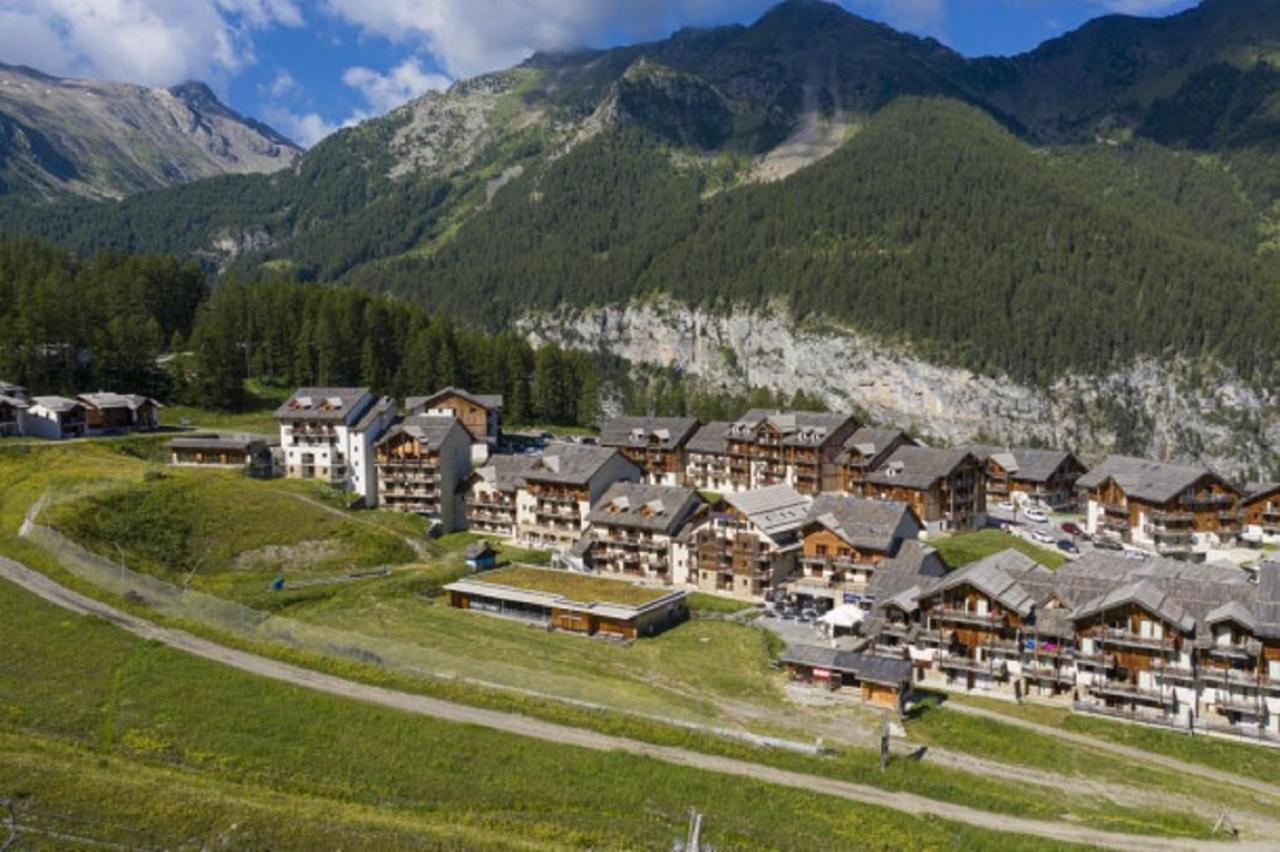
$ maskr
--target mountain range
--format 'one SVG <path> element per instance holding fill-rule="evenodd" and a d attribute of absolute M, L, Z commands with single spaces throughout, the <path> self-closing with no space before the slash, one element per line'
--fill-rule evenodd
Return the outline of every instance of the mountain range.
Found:
<path fill-rule="evenodd" d="M 786 0 L 750 25 L 683 30 L 662 42 L 534 56 L 513 69 L 457 83 L 324 141 L 275 175 L 227 175 L 105 202 L 14 195 L 0 212 L 0 227 L 42 235 L 78 250 L 113 247 L 193 256 L 223 273 L 250 279 L 282 274 L 399 294 L 479 325 L 497 328 L 552 311 L 590 312 L 660 301 L 713 316 L 760 309 L 793 317 L 795 328 L 848 331 L 926 362 L 1046 388 L 1067 376 L 1114 374 L 1145 359 L 1213 366 L 1262 394 L 1240 428 L 1270 465 L 1280 452 L 1280 417 L 1273 389 L 1280 379 L 1280 0 L 1207 0 L 1192 10 L 1163 19 L 1105 16 L 1018 57 L 968 59 L 932 39 L 916 38 L 816 0 Z M 1119 406 L 1105 418 L 1110 432 L 1129 434 L 1140 427 Z M 1190 377 L 1168 392 L 1185 400 L 1205 389 Z M 576 345 L 601 345 L 590 324 L 576 323 Z M 1195 452 L 1195 439 L 1171 439 L 1175 449 Z M 833 364 L 832 387 L 856 400 L 857 388 L 840 387 Z"/>
<path fill-rule="evenodd" d="M 26 67 L 0 64 L 0 194 L 48 201 L 69 195 L 100 199 L 113 198 L 217 175 L 273 172 L 293 164 L 303 151 L 281 134 L 224 106 L 206 85 L 192 81 L 166 90 L 121 83 L 51 77 Z"/>

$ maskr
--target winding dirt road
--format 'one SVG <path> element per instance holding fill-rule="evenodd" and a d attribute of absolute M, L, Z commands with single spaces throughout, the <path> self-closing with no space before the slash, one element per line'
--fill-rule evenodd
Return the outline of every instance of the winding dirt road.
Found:
<path fill-rule="evenodd" d="M 1219 846 L 1203 841 L 1119 834 L 1066 823 L 1033 820 L 998 814 L 900 792 L 892 792 L 854 783 L 772 768 L 758 764 L 672 747 L 664 747 L 508 713 L 468 706 L 352 681 L 220 645 L 181 630 L 165 628 L 75 592 L 14 561 L 0 558 L 0 577 L 50 602 L 75 613 L 99 617 L 137 636 L 256 675 L 350 699 L 375 704 L 454 723 L 467 724 L 573 747 L 628 753 L 683 766 L 831 796 L 918 816 L 932 816 L 979 828 L 1118 850 L 1199 850 Z M 1272 843 L 1243 843 L 1221 844 L 1235 850 L 1274 849 Z"/>

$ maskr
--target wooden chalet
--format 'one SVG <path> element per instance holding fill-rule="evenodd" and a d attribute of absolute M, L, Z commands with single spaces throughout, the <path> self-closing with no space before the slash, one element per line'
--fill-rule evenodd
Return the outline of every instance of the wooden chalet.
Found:
<path fill-rule="evenodd" d="M 753 600 L 769 597 L 796 573 L 801 547 L 800 530 L 808 516 L 810 500 L 790 487 L 782 485 L 725 496 L 725 501 L 702 518 L 689 539 L 691 551 L 688 582 L 703 590 Z"/>
<path fill-rule="evenodd" d="M 1265 483 L 1251 487 L 1247 496 L 1240 501 L 1239 508 L 1243 533 L 1250 538 L 1263 543 L 1280 542 L 1280 483 Z"/>
<path fill-rule="evenodd" d="M 517 537 L 536 546 L 568 548 L 580 539 L 587 528 L 587 518 L 592 506 L 614 482 L 640 480 L 640 470 L 615 449 L 572 443 L 552 443 L 522 474 L 525 484 L 517 494 Z"/>
<path fill-rule="evenodd" d="M 902 430 L 864 427 L 855 431 L 844 443 L 842 450 L 837 459 L 842 475 L 842 490 L 851 493 L 858 493 L 860 485 L 869 473 L 879 468 L 900 446 L 917 446 L 917 442 Z"/>
<path fill-rule="evenodd" d="M 119 434 L 135 431 L 153 431 L 159 427 L 158 412 L 162 405 L 149 397 L 131 394 L 126 395 L 100 391 L 78 395 L 77 399 L 85 406 L 87 426 L 90 434 L 104 435 Z"/>
<path fill-rule="evenodd" d="M 958 449 L 939 449 L 916 446 L 900 446 L 888 459 L 856 485 L 857 493 L 868 498 L 904 502 L 912 507 L 929 532 L 978 528 L 985 524 L 986 506 L 982 464 L 970 452 Z"/>
<path fill-rule="evenodd" d="M 1063 511 L 1074 509 L 1077 497 L 1077 482 L 1088 470 L 1073 453 L 1059 450 L 978 446 L 965 447 L 984 465 L 984 481 L 987 504 L 1003 502 L 1028 503 L 1054 510 Z"/>
<path fill-rule="evenodd" d="M 587 518 L 590 527 L 584 537 L 586 544 L 584 555 L 587 564 L 597 573 L 667 584 L 672 584 L 672 546 L 677 533 L 703 502 L 697 493 L 689 488 L 616 481 L 593 507 Z"/>
<path fill-rule="evenodd" d="M 174 466 L 237 469 L 257 478 L 271 478 L 274 474 L 273 446 L 271 441 L 261 437 L 245 435 L 194 435 L 175 438 L 167 443 L 170 454 L 170 464 Z"/>
<path fill-rule="evenodd" d="M 390 511 L 415 513 L 438 521 L 445 533 L 463 528 L 466 520 L 463 487 L 470 472 L 470 436 L 457 419 L 451 416 L 418 415 L 409 417 L 389 430 L 374 446 L 379 505 Z"/>
<path fill-rule="evenodd" d="M 696 419 L 679 417 L 618 417 L 605 421 L 601 426 L 600 445 L 618 450 L 642 471 L 645 481 L 652 484 L 672 486 L 683 485 L 686 479 L 686 457 L 685 446 L 698 430 L 700 425 Z"/>
<path fill-rule="evenodd" d="M 826 491 L 836 491 L 842 486 L 842 473 L 837 461 L 846 439 L 861 426 L 852 415 L 811 412 L 773 412 L 752 409 L 732 424 L 727 431 L 727 453 L 729 457 L 729 479 L 735 491 L 786 485 L 803 494 L 813 495 Z"/>
<path fill-rule="evenodd" d="M 1233 541 L 1242 530 L 1237 505 L 1241 495 L 1237 488 L 1204 466 L 1164 464 L 1126 456 L 1112 456 L 1077 480 L 1086 508 L 1086 532 L 1092 535 L 1104 535 L 1147 548 L 1161 554 L 1187 556 L 1198 548 Z"/>
<path fill-rule="evenodd" d="M 504 401 L 501 395 L 473 394 L 465 390 L 449 387 L 425 397 L 410 397 L 406 399 L 406 412 L 408 416 L 423 415 L 446 415 L 455 417 L 467 431 L 474 442 L 497 446 L 501 433 L 501 420 Z"/>
<path fill-rule="evenodd" d="M 56 440 L 86 437 L 88 433 L 88 420 L 86 406 L 78 400 L 55 396 L 37 396 L 30 399 L 27 409 L 21 416 L 23 433 L 28 436 Z"/>
<path fill-rule="evenodd" d="M 793 680 L 823 685 L 834 692 L 846 688 L 855 689 L 863 702 L 874 707 L 891 710 L 901 717 L 911 696 L 912 666 L 908 661 L 898 658 L 861 653 L 820 646 L 794 645 L 787 648 L 780 661 Z"/>

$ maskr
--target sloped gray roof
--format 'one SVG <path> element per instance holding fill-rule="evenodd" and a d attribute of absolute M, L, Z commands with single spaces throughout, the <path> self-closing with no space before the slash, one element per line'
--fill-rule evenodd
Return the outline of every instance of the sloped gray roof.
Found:
<path fill-rule="evenodd" d="M 1196 621 L 1185 611 L 1182 606 L 1153 581 L 1144 578 L 1137 581 L 1114 588 L 1082 605 L 1075 614 L 1076 619 L 1086 618 L 1112 608 L 1132 604 L 1139 606 L 1154 615 L 1186 632 L 1194 631 Z"/>
<path fill-rule="evenodd" d="M 1237 600 L 1231 600 L 1209 611 L 1204 617 L 1204 622 L 1210 625 L 1225 621 L 1233 621 L 1244 626 L 1250 630 L 1256 629 L 1257 623 L 1255 618 L 1249 607 Z"/>
<path fill-rule="evenodd" d="M 618 482 L 611 485 L 601 498 L 592 508 L 587 517 L 588 522 L 592 524 L 617 526 L 661 532 L 669 535 L 674 533 L 700 500 L 695 491 L 689 488 L 626 482 Z"/>
<path fill-rule="evenodd" d="M 897 439 L 902 438 L 914 443 L 902 430 L 867 427 L 862 427 L 853 432 L 842 444 L 843 451 L 837 459 L 842 463 L 849 463 L 857 459 L 859 464 L 875 463 Z"/>
<path fill-rule="evenodd" d="M 159 404 L 147 397 L 134 394 L 121 394 L 113 392 L 99 391 L 98 392 L 79 394 L 76 398 L 89 406 L 99 409 L 124 408 L 135 410 L 145 403 Z"/>
<path fill-rule="evenodd" d="M 726 421 L 713 421 L 700 427 L 688 441 L 686 445 L 686 451 L 694 453 L 725 454 L 727 450 L 728 433 L 732 424 Z"/>
<path fill-rule="evenodd" d="M 618 451 L 611 448 L 582 444 L 557 442 L 548 444 L 541 456 L 535 458 L 534 462 L 523 475 L 528 482 L 540 482 L 579 486 L 586 485 L 597 472 L 614 457 L 622 458 Z M 630 462 L 623 461 L 637 476 L 639 472 Z"/>
<path fill-rule="evenodd" d="M 991 446 L 987 445 L 968 445 L 959 449 L 966 449 L 981 461 L 993 460 L 1008 472 L 1014 479 L 1032 482 L 1047 482 L 1063 464 L 1075 458 L 1073 454 L 1065 450 Z"/>
<path fill-rule="evenodd" d="M 31 404 L 40 406 L 56 413 L 64 413 L 78 407 L 84 408 L 84 404 L 80 401 L 58 396 L 36 396 L 31 399 Z"/>
<path fill-rule="evenodd" d="M 1257 633 L 1268 638 L 1280 638 L 1280 561 L 1265 561 L 1258 568 L 1258 582 L 1254 614 L 1257 621 Z"/>
<path fill-rule="evenodd" d="M 638 417 L 626 416 L 608 419 L 601 426 L 600 445 L 614 447 L 655 447 L 666 450 L 672 450 L 680 447 L 693 436 L 700 423 L 695 418 L 679 417 Z"/>
<path fill-rule="evenodd" d="M 206 436 L 193 436 L 176 438 L 167 442 L 167 446 L 174 449 L 213 450 L 224 450 L 244 452 L 248 452 L 256 446 L 266 447 L 269 443 L 267 438 L 247 436 L 231 436 L 210 435 Z"/>
<path fill-rule="evenodd" d="M 275 415 L 277 419 L 341 423 L 353 423 L 374 399 L 368 388 L 300 388 L 276 410 Z"/>
<path fill-rule="evenodd" d="M 492 484 L 496 490 L 511 493 L 527 484 L 523 475 L 536 463 L 536 456 L 496 454 L 490 457 L 484 466 L 474 471 L 474 475 Z"/>
<path fill-rule="evenodd" d="M 819 446 L 851 420 L 851 415 L 825 412 L 799 411 L 772 411 L 765 409 L 751 409 L 729 425 L 729 434 L 736 439 L 749 438 L 765 421 L 782 434 L 784 444 L 794 446 Z"/>
<path fill-rule="evenodd" d="M 962 585 L 970 585 L 998 603 L 1025 618 L 1030 615 L 1039 600 L 1019 582 L 1024 578 L 1047 578 L 1052 573 L 1031 558 L 1015 550 L 1010 549 L 991 555 L 952 572 L 932 586 L 926 593 L 929 597 Z"/>
<path fill-rule="evenodd" d="M 1263 499 L 1280 494 L 1280 483 L 1268 482 L 1263 483 L 1254 483 L 1249 485 L 1245 493 L 1248 495 L 1244 498 L 1244 502 L 1250 504 Z"/>
<path fill-rule="evenodd" d="M 767 535 L 771 536 L 797 529 L 804 523 L 808 515 L 810 502 L 808 498 L 800 494 L 788 486 L 779 485 L 752 491 L 736 493 L 725 496 L 726 502 L 746 516 L 750 522 Z"/>
<path fill-rule="evenodd" d="M 433 403 L 448 395 L 455 395 L 486 409 L 501 411 L 504 404 L 504 396 L 497 394 L 475 394 L 459 388 L 448 387 L 427 396 L 414 396 L 406 398 L 406 410 L 410 413 L 429 407 Z"/>
<path fill-rule="evenodd" d="M 18 409 L 25 409 L 29 407 L 29 403 L 25 399 L 0 393 L 0 404 L 8 405 Z"/>
<path fill-rule="evenodd" d="M 865 477 L 869 483 L 920 490 L 928 489 L 939 480 L 948 476 L 967 459 L 973 457 L 964 449 L 943 449 L 915 446 L 901 446 L 886 461 Z"/>
<path fill-rule="evenodd" d="M 1127 496 L 1157 503 L 1164 503 L 1172 499 L 1205 476 L 1218 476 L 1204 465 L 1170 464 L 1126 456 L 1113 455 L 1081 477 L 1076 485 L 1083 489 L 1095 489 L 1109 479 L 1114 480 Z"/>
<path fill-rule="evenodd" d="M 895 555 L 878 563 L 871 575 L 867 593 L 878 601 L 885 601 L 913 588 L 918 590 L 933 583 L 947 574 L 947 565 L 935 549 L 916 540 L 909 540 L 903 542 Z"/>
<path fill-rule="evenodd" d="M 401 435 L 407 435 L 415 439 L 428 451 L 438 452 L 452 430 L 463 428 L 457 418 L 437 415 L 416 415 L 404 419 L 402 422 L 392 427 L 378 443 L 382 445 Z"/>
<path fill-rule="evenodd" d="M 370 428 L 376 420 L 388 413 L 396 411 L 397 405 L 396 401 L 389 397 L 383 397 L 370 407 L 352 428 L 358 432 L 364 431 Z"/>
<path fill-rule="evenodd" d="M 910 682 L 913 668 L 911 661 L 896 657 L 880 656 L 811 645 L 794 645 L 788 647 L 780 659 L 785 664 L 831 669 L 838 672 L 851 674 L 860 681 L 900 687 Z"/>
<path fill-rule="evenodd" d="M 826 494 L 815 497 L 811 505 L 806 524 L 820 524 L 830 530 L 855 547 L 891 551 L 895 538 L 895 534 L 907 518 L 911 520 L 918 535 L 920 525 L 909 506 L 904 503 L 893 501 L 881 501 L 834 494 Z"/>

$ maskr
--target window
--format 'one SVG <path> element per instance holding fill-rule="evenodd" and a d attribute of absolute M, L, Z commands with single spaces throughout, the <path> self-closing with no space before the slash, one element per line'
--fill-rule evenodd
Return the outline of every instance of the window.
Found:
<path fill-rule="evenodd" d="M 986 616 L 989 611 L 989 602 L 984 598 L 978 598 L 976 602 L 976 613 L 981 616 Z"/>

